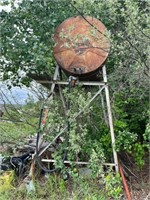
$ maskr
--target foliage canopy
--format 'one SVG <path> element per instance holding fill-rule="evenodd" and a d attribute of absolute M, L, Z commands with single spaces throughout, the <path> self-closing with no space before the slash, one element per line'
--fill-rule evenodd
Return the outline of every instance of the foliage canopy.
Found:
<path fill-rule="evenodd" d="M 64 20 L 69 17 L 77 15 L 89 15 L 98 18 L 105 24 L 111 35 L 111 53 L 108 60 L 107 65 L 108 70 L 112 72 L 110 79 L 111 78 L 117 87 L 124 87 L 125 84 L 137 84 L 138 86 L 146 82 L 148 71 L 148 57 L 149 43 L 150 39 L 148 35 L 148 29 L 149 19 L 148 17 L 149 1 L 131 1 L 127 0 L 123 1 L 115 0 L 116 1 L 77 0 L 73 1 L 63 0 L 37 0 L 31 0 L 33 1 L 23 0 L 16 6 L 15 1 L 11 1 L 7 0 L 2 2 L 2 5 L 5 4 L 11 3 L 11 11 L 9 12 L 2 10 L 1 15 L 1 70 L 3 73 L 3 80 L 11 79 L 12 83 L 16 86 L 20 82 L 27 84 L 28 80 L 25 73 L 31 73 L 38 74 L 47 73 L 51 75 L 55 66 L 52 54 L 53 42 L 53 37 L 56 27 Z"/>

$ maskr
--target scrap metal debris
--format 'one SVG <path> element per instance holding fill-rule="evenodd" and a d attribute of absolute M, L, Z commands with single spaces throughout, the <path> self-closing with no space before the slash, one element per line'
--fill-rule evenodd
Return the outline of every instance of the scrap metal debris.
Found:
<path fill-rule="evenodd" d="M 1 159 L 0 168 L 1 171 L 5 171 L 14 170 L 17 176 L 22 177 L 24 176 L 24 173 L 27 165 L 32 158 L 32 154 L 30 153 L 25 154 L 20 156 L 15 157 L 17 156 L 11 157 L 4 157 Z"/>

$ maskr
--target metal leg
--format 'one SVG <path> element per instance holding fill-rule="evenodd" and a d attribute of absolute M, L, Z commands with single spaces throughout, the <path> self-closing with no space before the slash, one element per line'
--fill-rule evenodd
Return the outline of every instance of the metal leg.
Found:
<path fill-rule="evenodd" d="M 105 104 L 104 100 L 103 93 L 102 94 L 103 90 L 100 94 L 101 103 L 103 112 L 104 121 L 109 128 L 109 124 L 107 114 L 105 108 Z M 100 87 L 100 86 L 99 85 L 99 87 Z"/>
<path fill-rule="evenodd" d="M 71 123 L 80 115 L 81 115 L 84 110 L 89 106 L 91 102 L 95 100 L 95 99 L 99 94 L 102 98 L 102 106 L 104 110 L 104 103 L 102 95 L 102 90 L 105 89 L 106 99 L 107 110 L 108 114 L 108 124 L 110 129 L 112 145 L 113 155 L 114 159 L 114 163 L 107 163 L 103 165 L 108 165 L 115 166 L 116 172 L 118 172 L 118 162 L 117 153 L 114 146 L 115 142 L 115 137 L 114 132 L 112 115 L 110 101 L 108 85 L 107 79 L 106 68 L 104 65 L 102 69 L 103 71 L 103 77 L 104 83 L 102 82 L 82 82 L 84 86 L 85 85 L 89 85 L 94 86 L 98 85 L 99 86 L 99 90 L 97 92 L 90 100 L 85 106 L 84 108 L 80 110 L 74 118 L 69 122 Z M 52 85 L 51 86 L 51 92 L 52 94 L 50 98 L 53 98 L 53 92 L 56 84 L 60 85 L 64 85 L 68 84 L 68 82 L 62 81 L 58 81 L 59 75 L 59 68 L 57 65 L 54 76 L 53 81 L 51 81 Z M 67 126 L 65 126 L 55 138 L 54 138 L 52 142 L 48 144 L 45 148 L 40 151 L 39 155 L 42 155 L 49 147 L 67 128 Z M 43 162 L 55 162 L 54 160 L 42 159 Z M 64 162 L 68 163 L 71 161 L 66 161 Z M 42 141 L 42 135 L 41 137 L 41 143 Z M 107 118 L 106 116 L 105 114 L 105 118 Z M 105 119 L 106 120 L 107 122 L 107 119 Z M 88 163 L 83 163 L 86 164 Z M 79 162 L 78 164 L 80 164 Z M 80 82 L 79 83 L 80 85 Z"/>
<path fill-rule="evenodd" d="M 51 86 L 50 96 L 48 97 L 49 101 L 53 99 L 53 96 L 56 83 L 53 82 Z M 56 80 L 57 80 L 57 79 L 59 75 L 59 67 L 57 64 L 53 78 L 54 81 Z M 38 149 L 40 149 L 43 143 L 43 135 L 40 135 L 39 140 Z M 44 115 L 45 120 L 44 121 L 46 120 L 47 115 L 49 111 L 49 109 L 48 107 L 45 111 L 45 117 Z"/>
<path fill-rule="evenodd" d="M 105 85 L 106 102 L 107 105 L 108 117 L 110 130 L 112 143 L 113 154 L 115 166 L 116 172 L 118 172 L 118 162 L 117 153 L 115 149 L 115 138 L 114 131 L 113 122 L 111 108 L 110 101 L 109 92 L 107 79 L 106 68 L 107 67 L 103 66 L 103 77 Z"/>
<path fill-rule="evenodd" d="M 57 64 L 55 71 L 53 79 L 55 81 L 57 80 L 59 73 L 59 66 Z M 51 86 L 51 93 L 55 92 L 54 91 L 54 89 L 56 84 L 54 81 Z"/>

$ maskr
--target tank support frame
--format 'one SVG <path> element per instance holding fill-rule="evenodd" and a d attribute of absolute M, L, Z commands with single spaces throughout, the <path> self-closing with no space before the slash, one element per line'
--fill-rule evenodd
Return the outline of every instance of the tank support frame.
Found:
<path fill-rule="evenodd" d="M 80 110 L 72 121 L 69 122 L 71 123 L 80 115 L 81 115 L 84 110 L 90 105 L 92 101 L 94 101 L 97 96 L 100 96 L 101 100 L 104 117 L 105 122 L 106 122 L 109 127 L 111 136 L 112 149 L 113 153 L 113 157 L 114 163 L 104 163 L 105 166 L 114 166 L 117 173 L 119 171 L 118 166 L 118 162 L 117 153 L 115 149 L 115 136 L 114 131 L 112 114 L 111 107 L 110 99 L 108 82 L 107 77 L 106 69 L 105 64 L 102 68 L 102 72 L 103 80 L 102 82 L 94 81 L 77 81 L 76 85 L 77 84 L 80 84 L 90 86 L 98 86 L 99 88 L 97 92 L 95 94 L 89 101 L 85 106 L 85 107 Z M 37 82 L 42 83 L 47 83 L 51 84 L 51 96 L 49 97 L 50 99 L 54 97 L 53 96 L 54 90 L 56 85 L 68 85 L 69 83 L 69 81 L 64 81 L 60 80 L 60 70 L 58 65 L 57 64 L 54 75 L 53 80 L 49 81 L 41 80 Z M 52 142 L 48 144 L 45 148 L 40 151 L 39 156 L 41 156 L 55 141 L 58 137 L 60 137 L 63 132 L 67 129 L 67 124 L 58 134 L 53 140 Z M 56 161 L 52 159 L 41 159 L 42 162 L 53 163 Z M 103 90 L 105 93 L 106 102 L 107 114 L 106 113 L 104 100 L 102 92 Z M 81 165 L 86 165 L 89 163 L 87 162 L 73 162 L 73 163 Z M 39 141 L 39 149 L 42 144 L 42 136 L 41 134 Z M 64 163 L 72 163 L 72 161 L 69 161 L 65 160 Z"/>

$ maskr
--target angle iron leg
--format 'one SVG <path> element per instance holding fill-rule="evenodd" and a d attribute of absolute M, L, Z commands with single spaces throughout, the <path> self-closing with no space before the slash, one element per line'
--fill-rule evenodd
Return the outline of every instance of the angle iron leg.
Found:
<path fill-rule="evenodd" d="M 106 68 L 104 65 L 102 69 L 103 71 L 103 78 L 105 85 L 106 102 L 107 106 L 108 116 L 110 131 L 111 135 L 112 147 L 114 160 L 116 172 L 118 172 L 119 168 L 118 170 L 118 162 L 117 153 L 115 149 L 115 137 L 113 123 L 111 108 L 110 100 L 109 91 L 107 79 Z"/>

